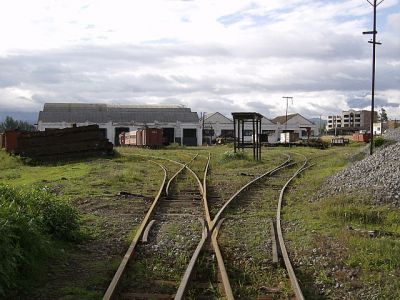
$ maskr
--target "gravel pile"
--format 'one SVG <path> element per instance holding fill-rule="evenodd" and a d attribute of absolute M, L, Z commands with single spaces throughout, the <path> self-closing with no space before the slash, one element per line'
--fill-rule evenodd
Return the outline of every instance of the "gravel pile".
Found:
<path fill-rule="evenodd" d="M 383 135 L 385 139 L 389 140 L 393 140 L 399 142 L 400 142 L 400 128 L 395 128 L 397 129 L 393 129 L 389 130 Z"/>
<path fill-rule="evenodd" d="M 325 191 L 329 194 L 338 194 L 343 192 L 358 191 L 367 191 L 372 194 L 373 200 L 376 204 L 392 204 L 400 208 L 400 147 L 400 143 L 398 142 L 392 145 L 378 149 L 372 156 L 368 156 L 364 159 L 353 164 L 347 168 L 329 178 L 325 186 Z M 389 133 L 391 138 L 400 140 L 400 129 Z"/>

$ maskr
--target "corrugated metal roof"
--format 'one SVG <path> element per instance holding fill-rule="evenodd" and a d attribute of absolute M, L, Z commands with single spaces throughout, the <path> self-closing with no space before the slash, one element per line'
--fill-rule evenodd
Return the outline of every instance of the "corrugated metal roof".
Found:
<path fill-rule="evenodd" d="M 172 123 L 177 121 L 184 122 L 200 122 L 196 112 L 192 112 L 190 108 L 179 106 L 161 106 L 139 105 L 118 105 L 96 104 L 46 103 L 43 110 L 39 112 L 39 116 L 38 120 L 47 123 L 59 122 L 78 123 L 90 122 L 97 123 L 105 123 L 111 121 L 116 123 L 131 122 L 143 123 L 164 122 Z"/>

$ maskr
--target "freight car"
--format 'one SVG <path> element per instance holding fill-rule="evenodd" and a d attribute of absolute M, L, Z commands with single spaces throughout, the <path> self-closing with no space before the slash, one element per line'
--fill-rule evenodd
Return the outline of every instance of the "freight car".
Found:
<path fill-rule="evenodd" d="M 370 139 L 370 134 L 366 133 L 361 133 L 361 132 L 359 133 L 354 133 L 352 137 L 353 141 L 360 142 L 364 142 L 368 143 Z"/>
<path fill-rule="evenodd" d="M 122 146 L 137 146 L 144 147 L 157 148 L 163 146 L 164 139 L 163 136 L 163 129 L 157 128 L 145 128 L 134 131 L 132 131 L 125 133 L 121 133 L 119 137 L 120 142 Z"/>

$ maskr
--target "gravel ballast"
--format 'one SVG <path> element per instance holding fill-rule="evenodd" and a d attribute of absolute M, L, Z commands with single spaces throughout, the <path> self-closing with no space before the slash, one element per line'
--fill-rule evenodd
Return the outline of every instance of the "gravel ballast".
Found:
<path fill-rule="evenodd" d="M 325 187 L 325 191 L 331 195 L 355 191 L 362 192 L 366 192 L 371 195 L 375 204 L 391 204 L 397 207 L 400 207 L 400 153 L 400 128 L 390 131 L 383 136 L 387 140 L 397 141 L 396 143 L 388 146 L 377 148 L 372 156 L 368 156 L 362 160 L 354 163 L 347 168 L 329 178 L 326 183 Z"/>

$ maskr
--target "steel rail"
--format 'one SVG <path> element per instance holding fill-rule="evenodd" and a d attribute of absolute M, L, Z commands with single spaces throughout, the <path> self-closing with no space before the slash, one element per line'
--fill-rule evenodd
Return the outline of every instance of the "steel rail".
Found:
<path fill-rule="evenodd" d="M 179 300 L 183 299 L 185 295 L 187 290 L 188 284 L 192 275 L 196 262 L 201 251 L 208 237 L 208 231 L 207 227 L 204 222 L 203 219 L 201 219 L 203 227 L 202 233 L 202 237 L 193 254 L 187 268 L 186 269 L 174 298 L 175 300 Z"/>
<path fill-rule="evenodd" d="M 214 230 L 213 229 L 211 240 L 212 244 L 216 257 L 218 266 L 220 273 L 223 286 L 226 299 L 230 300 L 234 300 L 234 298 L 232 290 L 227 273 L 225 265 L 223 259 L 222 254 L 219 247 L 217 239 L 220 227 L 225 219 L 223 217 L 218 223 Z"/>
<path fill-rule="evenodd" d="M 172 182 L 179 174 L 183 169 L 187 168 L 187 164 L 188 165 L 199 155 L 197 154 L 187 163 L 183 164 L 183 163 L 176 162 L 174 163 L 178 163 L 182 166 L 169 180 L 166 187 L 166 194 L 168 197 L 169 193 L 169 188 Z M 163 159 L 173 162 L 175 161 L 165 158 Z M 189 167 L 188 170 L 190 170 L 191 171 Z M 162 159 L 164 158 L 159 158 Z M 193 171 L 192 172 L 193 174 Z"/>
<path fill-rule="evenodd" d="M 158 202 L 165 187 L 167 176 L 167 171 L 165 167 L 157 162 L 151 161 L 153 163 L 159 166 L 163 169 L 164 173 L 164 177 L 162 183 L 156 196 L 151 206 L 145 216 L 136 233 L 134 238 L 131 243 L 118 268 L 114 276 L 103 297 L 103 300 L 109 300 L 114 296 L 123 274 L 128 263 L 132 256 L 140 238 L 148 223 Z"/>
<path fill-rule="evenodd" d="M 291 160 L 291 159 L 290 155 L 285 154 L 286 157 L 287 155 L 287 160 L 282 163 L 276 167 L 272 169 L 271 169 L 259 176 L 252 180 L 246 184 L 241 188 L 229 199 L 227 201 L 217 213 L 212 221 L 212 226 L 210 229 L 211 233 L 213 231 L 222 214 L 228 205 L 234 200 L 244 191 L 250 186 L 261 179 L 267 176 L 269 176 L 275 173 L 281 169 L 288 166 L 288 165 Z"/>
<path fill-rule="evenodd" d="M 203 225 L 203 231 L 202 238 L 199 243 L 187 267 L 183 276 L 177 292 L 175 296 L 175 300 L 182 299 L 186 293 L 190 279 L 192 275 L 196 262 L 200 253 L 206 242 L 209 235 L 209 230 L 212 226 L 211 219 L 208 208 L 207 197 L 206 177 L 207 177 L 208 170 L 211 157 L 211 155 L 209 152 L 207 163 L 205 167 L 203 181 L 203 186 L 197 175 L 194 171 L 187 167 L 190 172 L 192 172 L 193 175 L 197 180 L 200 188 L 202 186 L 201 193 L 202 191 L 202 198 L 206 217 L 207 227 L 202 219 Z"/>
<path fill-rule="evenodd" d="M 207 192 L 207 174 L 208 174 L 211 157 L 211 155 L 209 152 L 207 163 L 205 167 L 203 178 L 203 203 L 205 211 L 206 219 L 208 225 L 208 229 L 211 229 L 212 227 L 212 222 L 210 214 L 208 205 Z"/>
<path fill-rule="evenodd" d="M 281 190 L 279 198 L 276 219 L 277 233 L 280 247 L 286 268 L 287 269 L 291 284 L 297 300 L 301 300 L 305 299 L 303 295 L 299 284 L 290 261 L 284 241 L 282 232 L 281 223 L 281 214 L 283 198 L 286 189 L 293 179 L 296 177 L 307 168 L 308 158 L 304 157 L 305 159 L 303 164 L 285 184 Z"/>

